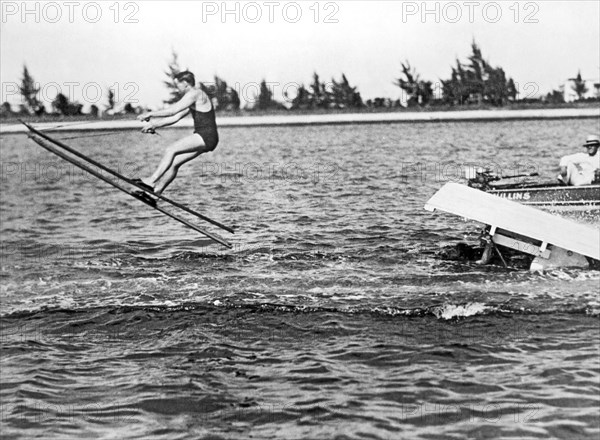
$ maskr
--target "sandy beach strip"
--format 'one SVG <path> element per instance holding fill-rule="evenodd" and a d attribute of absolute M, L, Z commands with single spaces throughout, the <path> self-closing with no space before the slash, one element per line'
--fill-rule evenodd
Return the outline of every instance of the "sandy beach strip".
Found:
<path fill-rule="evenodd" d="M 294 115 L 238 116 L 216 116 L 219 127 L 277 126 L 304 125 L 345 124 L 380 123 L 439 122 L 466 121 L 486 121 L 509 120 L 588 118 L 600 118 L 600 108 L 570 108 L 566 109 L 537 109 L 515 110 L 476 110 L 454 111 L 420 112 L 362 113 L 349 113 Z M 137 130 L 141 129 L 141 123 L 133 118 L 131 120 L 91 121 L 87 122 L 58 120 L 54 122 L 47 122 L 34 125 L 41 130 L 57 127 L 52 131 L 131 130 Z M 18 123 L 2 124 L 0 126 L 0 134 L 21 133 L 27 131 L 26 127 Z M 173 127 L 180 128 L 192 128 L 192 122 L 191 118 L 186 118 Z"/>

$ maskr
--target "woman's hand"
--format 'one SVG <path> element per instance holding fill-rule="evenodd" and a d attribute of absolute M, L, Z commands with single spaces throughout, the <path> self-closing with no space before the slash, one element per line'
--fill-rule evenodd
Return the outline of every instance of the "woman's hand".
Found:
<path fill-rule="evenodd" d="M 137 116 L 137 120 L 144 122 L 148 122 L 152 116 L 152 112 L 145 112 Z"/>

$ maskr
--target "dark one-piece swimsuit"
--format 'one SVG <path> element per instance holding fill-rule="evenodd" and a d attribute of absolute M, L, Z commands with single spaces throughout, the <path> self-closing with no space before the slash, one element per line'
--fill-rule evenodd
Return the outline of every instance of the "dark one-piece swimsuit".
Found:
<path fill-rule="evenodd" d="M 215 118 L 215 112 L 211 102 L 211 109 L 207 112 L 203 112 L 196 110 L 195 103 L 189 108 L 194 121 L 194 133 L 200 134 L 206 145 L 207 151 L 211 151 L 215 149 L 218 143 L 219 139 Z"/>

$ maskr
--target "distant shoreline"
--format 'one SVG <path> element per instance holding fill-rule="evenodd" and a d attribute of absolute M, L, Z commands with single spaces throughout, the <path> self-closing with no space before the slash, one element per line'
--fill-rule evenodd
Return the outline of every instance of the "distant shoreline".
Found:
<path fill-rule="evenodd" d="M 431 122 L 480 122 L 512 120 L 562 119 L 600 118 L 600 107 L 592 108 L 556 108 L 550 109 L 476 110 L 397 112 L 349 113 L 294 114 L 290 115 L 281 114 L 271 115 L 233 116 L 216 114 L 219 127 L 246 127 L 324 125 L 392 123 Z M 57 126 L 54 131 L 130 130 L 139 130 L 141 125 L 132 114 L 131 119 L 94 120 L 78 119 L 60 119 L 38 123 L 28 117 L 28 121 L 41 130 Z M 24 126 L 13 120 L 0 121 L 0 134 L 20 133 L 28 131 Z M 192 128 L 192 119 L 186 118 L 172 128 Z"/>

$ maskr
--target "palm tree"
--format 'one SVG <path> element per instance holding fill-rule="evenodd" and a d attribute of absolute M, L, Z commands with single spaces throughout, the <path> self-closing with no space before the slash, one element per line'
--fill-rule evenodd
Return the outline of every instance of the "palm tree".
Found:
<path fill-rule="evenodd" d="M 261 81 L 259 94 L 257 98 L 257 108 L 261 110 L 265 110 L 276 107 L 279 105 L 273 98 L 272 91 L 268 88 L 265 78 Z"/>
<path fill-rule="evenodd" d="M 407 60 L 405 64 L 401 62 L 403 78 L 396 79 L 395 84 L 407 93 L 408 97 L 408 105 L 427 105 L 431 99 L 433 95 L 432 83 L 429 81 L 425 81 L 421 80 L 415 69 L 411 67 Z"/>
<path fill-rule="evenodd" d="M 26 64 L 23 67 L 23 76 L 21 81 L 20 92 L 23 98 L 27 111 L 31 114 L 38 114 L 43 113 L 44 108 L 38 99 L 38 94 L 40 90 L 37 86 L 33 78 L 30 74 L 28 70 Z"/>
<path fill-rule="evenodd" d="M 332 95 L 333 101 L 338 108 L 351 107 L 362 107 L 363 104 L 361 96 L 356 87 L 351 86 L 345 74 L 342 73 L 341 81 L 339 82 L 332 78 Z"/>
<path fill-rule="evenodd" d="M 178 54 L 172 48 L 171 60 L 168 65 L 168 70 L 164 72 L 168 79 L 163 81 L 163 83 L 167 88 L 169 92 L 170 97 L 162 102 L 166 104 L 171 104 L 176 102 L 180 100 L 183 95 L 181 93 L 177 88 L 175 84 L 175 76 L 182 71 L 179 65 L 178 58 Z"/>
<path fill-rule="evenodd" d="M 585 82 L 582 78 L 580 71 L 578 71 L 576 78 L 572 79 L 573 83 L 572 88 L 578 96 L 578 100 L 582 100 L 587 92 L 588 91 L 588 87 L 587 87 Z"/>

